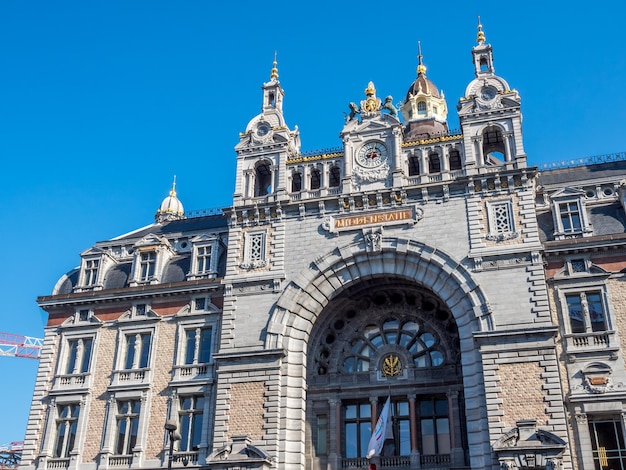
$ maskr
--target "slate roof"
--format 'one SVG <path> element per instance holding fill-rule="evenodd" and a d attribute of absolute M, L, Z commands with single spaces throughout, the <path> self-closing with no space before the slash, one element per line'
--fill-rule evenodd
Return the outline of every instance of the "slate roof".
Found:
<path fill-rule="evenodd" d="M 567 168 L 540 171 L 538 178 L 539 184 L 543 186 L 562 185 L 566 185 L 569 183 L 575 186 L 575 183 L 587 180 L 606 179 L 607 182 L 626 177 L 626 161 L 611 162 Z"/>
<path fill-rule="evenodd" d="M 165 235 L 173 233 L 180 233 L 207 230 L 227 230 L 227 218 L 223 215 L 211 215 L 213 216 L 196 217 L 173 221 L 160 224 L 153 224 L 121 236 L 115 238 L 115 240 L 120 240 L 140 238 L 148 234 Z"/>

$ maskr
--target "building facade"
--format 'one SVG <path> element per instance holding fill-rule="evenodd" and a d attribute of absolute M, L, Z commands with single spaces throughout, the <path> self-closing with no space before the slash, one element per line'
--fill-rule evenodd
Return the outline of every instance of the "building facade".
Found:
<path fill-rule="evenodd" d="M 186 218 L 174 187 L 157 212 L 154 224 L 100 243 L 81 253 L 81 265 L 61 278 L 50 295 L 37 299 L 49 317 L 21 464 L 23 470 L 197 467 L 216 469 L 341 469 L 377 467 L 392 469 L 470 468 L 595 469 L 625 467 L 626 374 L 620 338 L 621 310 L 626 301 L 624 282 L 626 231 L 626 162 L 621 160 L 540 171 L 528 165 L 523 143 L 519 94 L 494 72 L 492 49 L 480 28 L 472 53 L 474 74 L 457 106 L 461 132 L 448 130 L 446 99 L 428 77 L 420 53 L 416 76 L 398 109 L 369 82 L 361 99 L 350 103 L 337 152 L 302 154 L 298 129 L 290 129 L 282 111 L 284 96 L 275 61 L 269 81 L 262 86 L 262 112 L 250 120 L 236 147 L 237 171 L 233 204 L 218 214 Z M 388 398 L 391 411 L 382 452 L 367 459 L 369 440 L 377 420 Z"/>

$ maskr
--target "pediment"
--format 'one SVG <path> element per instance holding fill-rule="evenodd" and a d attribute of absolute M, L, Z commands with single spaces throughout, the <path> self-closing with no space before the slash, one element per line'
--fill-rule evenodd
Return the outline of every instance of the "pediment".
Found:
<path fill-rule="evenodd" d="M 208 234 L 204 233 L 193 237 L 190 241 L 194 244 L 199 244 L 213 242 L 217 240 L 219 240 L 218 239 L 217 235 L 213 234 Z"/>
<path fill-rule="evenodd" d="M 169 247 L 170 245 L 168 240 L 155 234 L 148 234 L 133 245 L 137 248 L 149 246 L 165 246 Z"/>
<path fill-rule="evenodd" d="M 149 307 L 146 307 L 145 314 L 139 315 L 135 312 L 133 308 L 130 309 L 125 312 L 118 318 L 117 322 L 120 323 L 136 321 L 143 321 L 151 319 L 160 319 L 161 317 Z"/>
<path fill-rule="evenodd" d="M 213 468 L 232 468 L 236 465 L 249 469 L 256 468 L 269 468 L 271 461 L 268 455 L 260 449 L 250 444 L 250 438 L 247 436 L 241 436 L 235 435 L 230 443 L 216 450 L 208 457 L 207 462 Z"/>
<path fill-rule="evenodd" d="M 579 189 L 574 188 L 570 187 L 566 187 L 561 189 L 550 195 L 551 199 L 554 200 L 562 198 L 574 197 L 578 198 L 579 197 L 583 197 L 585 194 L 585 192 Z"/>
<path fill-rule="evenodd" d="M 104 323 L 94 315 L 90 314 L 87 319 L 83 321 L 79 320 L 78 313 L 76 313 L 64 320 L 61 326 L 65 328 L 68 327 L 76 327 L 95 326 L 99 326 Z"/>
<path fill-rule="evenodd" d="M 106 251 L 99 247 L 95 246 L 93 246 L 84 251 L 80 253 L 80 256 L 84 258 L 85 257 L 100 256 L 107 253 Z"/>

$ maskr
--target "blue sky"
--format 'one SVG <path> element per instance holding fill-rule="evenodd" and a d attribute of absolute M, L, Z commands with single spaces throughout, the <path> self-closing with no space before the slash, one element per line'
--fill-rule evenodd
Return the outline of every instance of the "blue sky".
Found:
<path fill-rule="evenodd" d="M 0 232 L 4 263 L 0 276 L 3 301 L 0 331 L 42 338 L 45 316 L 35 303 L 36 296 L 49 294 L 59 277 L 79 263 L 79 253 L 97 242 L 148 224 L 177 174 L 178 195 L 188 210 L 227 206 L 233 193 L 237 135 L 261 109 L 261 84 L 268 79 L 276 50 L 280 80 L 286 92 L 284 110 L 289 127 L 299 126 L 304 151 L 340 146 L 339 134 L 349 102 L 363 99 L 365 86 L 372 79 L 380 96 L 393 95 L 395 103 L 402 99 L 416 75 L 418 39 L 421 43 L 428 77 L 446 94 L 450 128 L 457 128 L 456 104 L 474 75 L 470 49 L 475 45 L 477 14 L 481 16 L 487 40 L 493 46 L 495 69 L 522 97 L 524 140 L 530 164 L 626 151 L 626 107 L 623 20 L 626 7 L 622 1 L 601 2 L 602 9 L 577 7 L 575 2 L 410 2 L 296 2 L 274 1 L 257 2 L 161 1 L 108 1 L 104 2 L 3 0 L 0 5 L 0 153 L 3 165 L 0 203 L 4 216 Z M 38 364 L 35 360 L 0 357 L 2 418 L 0 444 L 23 439 Z"/>

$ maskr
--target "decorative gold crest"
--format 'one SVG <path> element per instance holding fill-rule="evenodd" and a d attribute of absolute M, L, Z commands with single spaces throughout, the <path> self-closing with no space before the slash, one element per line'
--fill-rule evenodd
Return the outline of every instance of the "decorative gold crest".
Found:
<path fill-rule="evenodd" d="M 402 364 L 398 355 L 390 354 L 384 358 L 382 365 L 382 375 L 385 377 L 393 377 L 402 375 Z"/>

